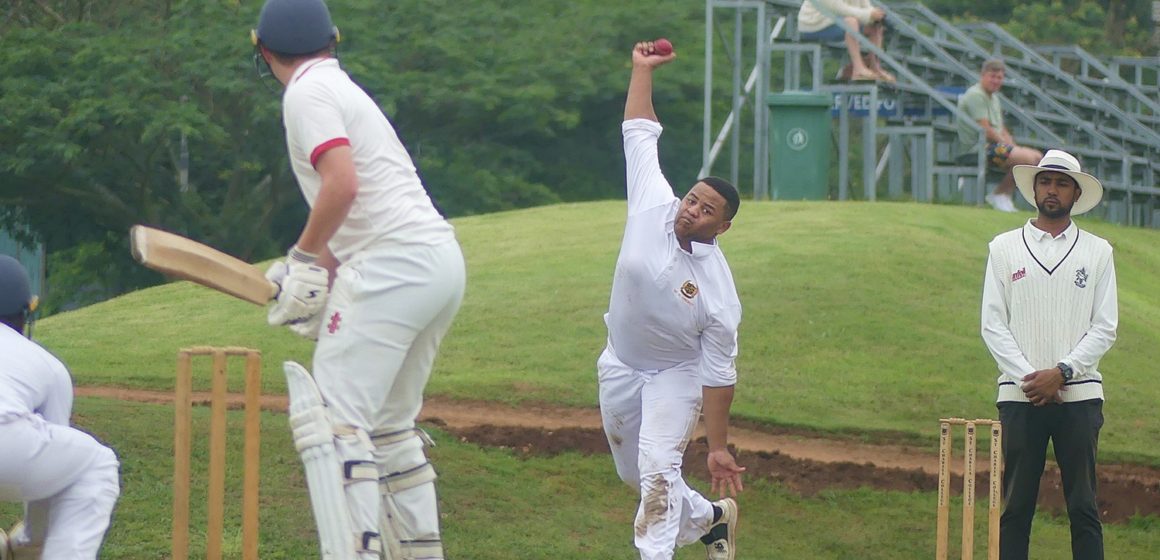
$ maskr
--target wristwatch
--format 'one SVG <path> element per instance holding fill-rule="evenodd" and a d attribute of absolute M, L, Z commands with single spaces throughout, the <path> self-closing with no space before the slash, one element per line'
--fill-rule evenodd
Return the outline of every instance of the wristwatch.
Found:
<path fill-rule="evenodd" d="M 1060 371 L 1064 381 L 1067 382 L 1072 380 L 1074 373 L 1072 367 L 1064 363 L 1061 362 L 1057 364 L 1057 367 Z"/>

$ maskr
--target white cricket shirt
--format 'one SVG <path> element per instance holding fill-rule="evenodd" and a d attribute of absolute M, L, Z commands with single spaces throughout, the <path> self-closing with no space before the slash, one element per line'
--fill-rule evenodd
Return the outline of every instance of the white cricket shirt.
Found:
<path fill-rule="evenodd" d="M 657 147 L 662 128 L 659 123 L 645 119 L 632 119 L 622 124 L 627 172 L 628 217 L 614 276 L 608 312 L 605 316 L 609 350 L 624 364 L 637 370 L 664 370 L 676 367 L 698 367 L 703 386 L 728 386 L 736 383 L 737 330 L 741 317 L 741 306 L 730 269 L 717 244 L 692 243 L 692 253 L 681 250 L 673 228 L 680 202 L 660 170 Z"/>
<path fill-rule="evenodd" d="M 1103 398 L 1102 376 L 1098 369 L 1099 361 L 1115 341 L 1118 321 L 1118 306 L 1115 273 L 1111 247 L 1105 240 L 1080 229 L 1073 222 L 1056 238 L 1034 226 L 1030 220 L 1021 228 L 998 235 L 990 244 L 982 298 L 982 338 L 998 364 L 998 401 L 1028 401 L 1021 389 L 1022 378 L 1034 371 L 1051 368 L 1060 362 L 1070 365 L 1075 374 L 1061 395 L 1069 402 Z"/>
<path fill-rule="evenodd" d="M 29 414 L 38 414 L 50 423 L 69 426 L 73 394 L 71 377 L 62 362 L 42 347 L 6 325 L 0 324 L 0 411 L 0 423 Z"/>
<path fill-rule="evenodd" d="M 283 119 L 292 167 L 306 201 L 312 208 L 321 188 L 321 177 L 314 167 L 319 157 L 333 147 L 350 145 L 358 178 L 358 192 L 346 219 L 329 243 L 330 251 L 342 262 L 347 262 L 356 252 L 386 244 L 438 244 L 454 238 L 453 230 L 434 207 L 416 172 L 413 162 L 389 121 L 369 95 L 353 82 L 334 58 L 319 58 L 302 63 L 291 76 L 283 98 Z"/>

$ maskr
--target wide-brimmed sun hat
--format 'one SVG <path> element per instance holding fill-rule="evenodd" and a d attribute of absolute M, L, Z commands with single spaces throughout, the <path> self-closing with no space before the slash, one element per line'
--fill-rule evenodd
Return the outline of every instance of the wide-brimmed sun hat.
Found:
<path fill-rule="evenodd" d="M 1073 178 L 1081 190 L 1081 194 L 1072 207 L 1071 215 L 1078 215 L 1086 212 L 1097 206 L 1102 198 L 1103 190 L 1100 181 L 1090 174 L 1082 172 L 1079 161 L 1072 155 L 1066 152 L 1052 149 L 1048 151 L 1040 161 L 1038 165 L 1017 165 L 1012 168 L 1012 172 L 1015 183 L 1023 197 L 1034 207 L 1036 206 L 1034 190 L 1035 178 L 1038 173 L 1045 171 L 1061 172 Z"/>

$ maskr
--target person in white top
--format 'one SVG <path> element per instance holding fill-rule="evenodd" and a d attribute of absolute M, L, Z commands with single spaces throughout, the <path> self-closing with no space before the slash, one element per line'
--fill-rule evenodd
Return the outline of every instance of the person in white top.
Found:
<path fill-rule="evenodd" d="M 738 507 L 733 497 L 743 488 L 740 468 L 727 448 L 728 421 L 736 380 L 737 331 L 742 313 L 732 274 L 715 238 L 729 229 L 740 202 L 736 187 L 719 178 L 707 177 L 697 182 L 680 200 L 660 170 L 657 143 L 662 130 L 652 104 L 652 75 L 656 68 L 675 59 L 675 54 L 657 55 L 652 42 L 640 42 L 633 47 L 631 76 L 622 128 L 627 171 L 627 222 L 615 271 L 606 323 L 608 331 L 607 344 L 597 363 L 601 415 L 619 477 L 641 495 L 634 525 L 635 544 L 643 560 L 672 559 L 676 548 L 702 540 L 711 560 L 734 560 Z M 714 503 L 689 487 L 682 478 L 682 457 L 703 410 L 707 433 L 712 490 L 724 498 Z"/>
<path fill-rule="evenodd" d="M 0 363 L 0 441 L 4 444 L 0 457 L 0 501 L 24 502 L 24 520 L 8 534 L 0 530 L 0 560 L 43 558 L 57 560 L 96 560 L 120 492 L 118 460 L 114 452 L 88 434 L 70 426 L 73 390 L 70 374 L 62 362 L 39 345 L 25 337 L 25 328 L 35 307 L 26 270 L 15 258 L 0 254 Z"/>
<path fill-rule="evenodd" d="M 1099 433 L 1103 423 L 1103 376 L 1098 367 L 1101 358 L 1115 342 L 1118 319 L 1116 279 L 1111 246 L 1103 239 L 1077 227 L 1070 217 L 1095 208 L 1102 196 L 1102 186 L 1095 177 L 1082 172 L 1077 158 L 1061 150 L 1049 150 L 1037 165 L 1017 165 L 1012 170 L 1019 192 L 1038 209 L 1038 215 L 1020 228 L 997 236 L 990 244 L 982 297 L 982 337 L 999 368 L 997 405 L 1003 432 L 1005 504 L 1000 523 L 1000 552 L 1002 560 L 1028 559 L 1029 541 L 1048 444 L 1051 440 L 1061 472 L 1070 523 L 1073 559 L 1103 559 L 1102 529 L 1096 498 L 1096 464 Z"/>
<path fill-rule="evenodd" d="M 851 63 L 842 72 L 842 76 L 846 79 L 859 81 L 880 80 L 892 83 L 896 81 L 895 76 L 881 67 L 878 57 L 872 53 L 862 57 L 861 47 L 856 38 L 836 24 L 832 18 L 817 8 L 820 6 L 829 13 L 841 18 L 849 28 L 859 31 L 878 47 L 882 47 L 885 28 L 886 11 L 871 4 L 870 0 L 803 0 L 797 18 L 800 40 L 808 42 L 827 42 L 844 40 Z"/>
<path fill-rule="evenodd" d="M 422 448 L 431 441 L 415 424 L 439 346 L 459 309 L 465 289 L 465 263 L 452 227 L 436 210 L 406 150 L 386 116 L 366 92 L 351 80 L 332 53 L 339 37 L 323 0 L 266 0 L 253 35 L 257 55 L 283 86 L 283 124 L 292 167 L 310 209 L 305 227 L 285 261 L 274 264 L 266 276 L 282 287 L 268 314 L 271 324 L 281 324 L 317 341 L 312 374 L 334 430 L 334 448 L 345 478 L 337 510 L 328 488 L 310 488 L 313 505 L 339 512 L 355 535 L 327 536 L 323 525 L 335 519 L 317 519 L 323 547 L 337 546 L 334 558 L 376 559 L 386 547 L 391 558 L 443 559 L 433 468 Z"/>

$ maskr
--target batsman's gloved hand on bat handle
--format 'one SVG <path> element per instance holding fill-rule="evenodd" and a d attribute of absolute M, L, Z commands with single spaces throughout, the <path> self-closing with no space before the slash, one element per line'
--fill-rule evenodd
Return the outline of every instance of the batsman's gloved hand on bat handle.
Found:
<path fill-rule="evenodd" d="M 324 311 L 328 295 L 329 274 L 326 269 L 313 265 L 295 264 L 289 266 L 286 274 L 282 281 L 282 287 L 275 301 L 268 310 L 268 323 L 273 326 L 288 326 L 307 322 Z"/>
<path fill-rule="evenodd" d="M 278 286 L 280 294 L 283 285 L 283 281 L 288 273 L 290 266 L 295 264 L 312 265 L 318 260 L 318 255 L 300 250 L 296 245 L 289 250 L 286 258 L 281 261 L 277 261 L 272 264 L 265 273 L 265 277 L 270 281 Z"/>
<path fill-rule="evenodd" d="M 328 296 L 329 274 L 325 268 L 309 264 L 292 263 L 287 265 L 280 283 L 281 288 L 274 302 L 268 310 L 268 323 L 273 326 L 286 326 L 301 325 L 304 329 L 310 321 L 322 313 L 325 308 Z M 316 336 L 317 328 L 313 330 Z"/>

